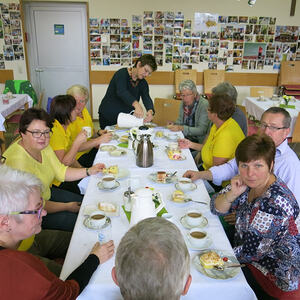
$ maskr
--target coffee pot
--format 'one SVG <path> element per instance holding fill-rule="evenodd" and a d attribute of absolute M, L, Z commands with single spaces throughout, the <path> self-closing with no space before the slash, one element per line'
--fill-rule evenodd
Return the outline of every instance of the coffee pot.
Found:
<path fill-rule="evenodd" d="M 136 165 L 140 167 L 146 168 L 152 166 L 153 164 L 153 145 L 150 139 L 150 135 L 141 135 L 139 141 L 135 140 L 134 144 L 136 156 Z"/>
<path fill-rule="evenodd" d="M 162 196 L 159 192 L 158 194 L 160 194 L 160 198 L 161 200 L 159 205 L 156 209 L 152 198 L 153 196 L 153 192 L 151 189 L 147 188 L 140 188 L 135 191 L 135 193 L 131 196 L 132 200 L 131 217 L 130 221 L 130 225 L 132 226 L 136 224 L 140 221 L 144 219 L 152 217 L 156 217 L 157 213 L 164 207 L 164 204 L 162 200 Z"/>

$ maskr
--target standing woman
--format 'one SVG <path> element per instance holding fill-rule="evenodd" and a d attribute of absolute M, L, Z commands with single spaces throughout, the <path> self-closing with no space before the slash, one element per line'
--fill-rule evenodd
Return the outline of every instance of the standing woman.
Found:
<path fill-rule="evenodd" d="M 55 229 L 69 231 L 73 230 L 82 199 L 82 196 L 68 191 L 55 188 L 51 186 L 54 179 L 61 181 L 74 181 L 102 171 L 104 164 L 97 164 L 90 168 L 74 168 L 66 166 L 59 161 L 49 143 L 52 125 L 49 115 L 42 109 L 30 108 L 23 113 L 20 120 L 19 130 L 22 137 L 10 145 L 3 155 L 6 157 L 6 164 L 13 168 L 32 173 L 42 181 L 44 188 L 42 195 L 46 201 L 45 208 L 48 213 L 43 220 L 42 226 L 46 229 Z"/>
<path fill-rule="evenodd" d="M 210 128 L 211 123 L 208 117 L 207 109 L 208 107 L 208 101 L 199 95 L 197 88 L 195 84 L 192 80 L 183 80 L 179 85 L 180 94 L 182 101 L 180 108 L 179 115 L 175 123 L 169 123 L 168 128 L 172 131 L 182 131 L 185 137 L 193 142 L 202 143 L 204 140 Z"/>
<path fill-rule="evenodd" d="M 98 109 L 100 128 L 103 129 L 107 126 L 117 124 L 117 118 L 120 112 L 129 113 L 134 109 L 134 115 L 139 118 L 143 118 L 144 114 L 143 109 L 139 102 L 140 96 L 146 109 L 146 115 L 145 122 L 149 122 L 153 119 L 154 109 L 152 100 L 149 94 L 149 87 L 145 78 L 157 69 L 157 65 L 154 56 L 146 53 L 137 60 L 133 68 L 122 68 L 115 73 L 109 85 L 105 95 Z"/>
<path fill-rule="evenodd" d="M 89 93 L 87 88 L 81 85 L 77 84 L 72 86 L 67 90 L 67 94 L 73 96 L 76 101 L 76 119 L 69 125 L 67 130 L 70 135 L 72 141 L 74 141 L 78 135 L 82 130 L 83 127 L 90 127 L 92 136 L 85 141 L 85 142 L 81 144 L 79 151 L 76 155 L 76 158 L 81 165 L 85 167 L 91 167 L 98 150 L 98 148 L 102 143 L 106 143 L 111 140 L 112 134 L 102 130 L 95 131 L 92 119 L 86 107 L 89 97 Z"/>

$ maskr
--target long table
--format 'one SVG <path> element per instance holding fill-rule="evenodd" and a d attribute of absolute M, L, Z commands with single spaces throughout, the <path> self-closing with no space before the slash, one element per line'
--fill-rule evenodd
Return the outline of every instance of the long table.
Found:
<path fill-rule="evenodd" d="M 262 115 L 263 114 L 265 110 L 269 109 L 269 108 L 277 105 L 278 107 L 278 101 L 274 101 L 268 98 L 265 99 L 265 101 L 259 101 L 258 97 L 246 97 L 246 98 L 243 103 L 245 107 L 248 114 L 249 115 L 251 115 L 255 117 L 255 119 L 260 120 Z M 295 109 L 290 108 L 286 108 L 286 109 L 289 113 L 291 117 L 291 123 L 289 137 L 291 137 L 293 132 L 294 128 L 298 115 L 300 111 L 300 101 L 296 99 L 296 102 L 292 102 L 288 103 L 291 105 L 295 105 Z"/>
<path fill-rule="evenodd" d="M 132 150 L 127 150 L 127 155 L 123 157 L 112 157 L 106 152 L 99 151 L 94 162 L 103 162 L 108 166 L 116 164 L 121 168 L 125 168 L 129 170 L 131 175 L 140 175 L 141 185 L 151 187 L 162 193 L 166 208 L 173 216 L 172 222 L 176 224 L 185 237 L 188 231 L 180 224 L 180 218 L 189 210 L 194 208 L 202 211 L 208 220 L 208 226 L 204 229 L 212 239 L 213 243 L 210 248 L 226 250 L 232 253 L 233 251 L 218 218 L 210 213 L 208 205 L 190 202 L 182 204 L 172 202 L 170 196 L 175 189 L 174 184 L 161 184 L 155 183 L 148 178 L 148 174 L 161 170 L 171 172 L 178 171 L 177 176 L 181 176 L 188 169 L 197 170 L 189 149 L 182 152 L 186 156 L 186 160 L 180 161 L 172 161 L 168 159 L 165 151 L 165 147 L 170 141 L 155 138 L 154 143 L 159 146 L 154 149 L 154 165 L 149 168 L 140 168 L 136 166 L 134 154 Z M 73 234 L 65 261 L 63 267 L 60 278 L 64 280 L 76 267 L 82 263 L 89 253 L 92 246 L 97 240 L 97 233 L 84 227 L 83 222 L 85 217 L 84 210 L 87 205 L 96 205 L 100 201 L 105 201 L 117 203 L 121 206 L 123 203 L 123 193 L 128 187 L 128 179 L 125 178 L 120 180 L 120 187 L 113 191 L 105 191 L 97 189 L 97 183 L 100 179 L 101 175 L 95 175 L 90 178 Z M 247 283 L 241 270 L 235 278 L 223 280 L 219 280 L 206 277 L 196 270 L 193 264 L 191 264 L 191 274 L 193 278 L 189 293 L 181 299 L 208 299 L 237 300 L 241 299 L 245 300 L 256 299 L 255 295 Z M 119 289 L 114 283 L 111 277 L 111 270 L 114 265 L 115 256 L 109 261 L 98 267 L 87 286 L 78 298 L 91 300 L 95 299 L 116 300 L 122 299 Z M 111 217 L 112 225 L 112 236 L 116 249 L 122 237 L 129 230 L 129 223 L 121 207 L 120 212 L 120 216 Z M 197 190 L 189 192 L 190 197 L 209 203 L 210 199 L 202 180 L 197 180 Z M 198 251 L 190 251 L 191 261 Z M 117 145 L 120 142 L 112 141 L 111 144 Z M 124 130 L 123 132 L 117 132 L 120 136 L 125 134 Z"/>

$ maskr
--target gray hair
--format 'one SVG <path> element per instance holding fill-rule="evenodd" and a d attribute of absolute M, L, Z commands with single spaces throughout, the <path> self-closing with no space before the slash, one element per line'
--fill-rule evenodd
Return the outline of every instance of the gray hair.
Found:
<path fill-rule="evenodd" d="M 278 107 L 271 107 L 265 111 L 264 112 L 262 115 L 261 119 L 263 118 L 265 114 L 269 113 L 274 114 L 282 114 L 284 118 L 283 122 L 283 126 L 286 128 L 290 128 L 291 121 L 291 117 L 288 111 L 287 112 L 284 108 Z"/>
<path fill-rule="evenodd" d="M 183 238 L 178 228 L 172 223 L 162 218 L 157 217 L 143 220 L 129 230 L 122 239 L 117 250 L 115 264 L 117 281 L 120 287 L 121 293 L 125 300 L 132 299 L 152 299 L 150 300 L 179 299 L 183 291 L 190 271 L 190 256 Z"/>
<path fill-rule="evenodd" d="M 27 209 L 28 205 L 28 200 L 30 195 L 33 191 L 37 190 L 42 191 L 43 186 L 40 180 L 32 174 L 11 168 L 3 164 L 0 168 L 0 179 L 1 177 L 0 186 L 0 214 L 7 214 L 11 212 L 18 211 L 23 211 Z M 20 221 L 22 217 L 21 215 L 15 215 L 16 220 Z"/>
<path fill-rule="evenodd" d="M 229 96 L 234 102 L 236 104 L 238 94 L 236 89 L 231 83 L 227 82 L 222 82 L 212 89 L 212 94 L 217 95 L 222 95 L 224 94 Z"/>
<path fill-rule="evenodd" d="M 76 84 L 67 89 L 67 90 L 66 94 L 70 95 L 74 97 L 77 95 L 84 96 L 86 97 L 86 102 L 87 102 L 89 97 L 89 93 L 88 89 L 84 86 L 79 84 Z"/>
<path fill-rule="evenodd" d="M 186 80 L 182 81 L 179 85 L 179 91 L 182 92 L 182 91 L 187 89 L 190 90 L 196 95 L 198 94 L 197 88 L 195 84 L 192 80 Z"/>

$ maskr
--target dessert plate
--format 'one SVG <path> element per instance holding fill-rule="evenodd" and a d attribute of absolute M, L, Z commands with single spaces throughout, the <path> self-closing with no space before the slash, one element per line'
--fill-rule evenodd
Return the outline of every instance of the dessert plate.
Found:
<path fill-rule="evenodd" d="M 200 262 L 199 257 L 203 254 L 207 252 L 207 250 L 203 250 L 193 258 L 192 262 L 197 270 L 204 275 L 215 279 L 226 279 L 235 277 L 240 271 L 240 267 L 230 268 L 226 268 L 226 264 L 230 265 L 231 264 L 239 264 L 238 260 L 232 255 L 234 254 L 221 250 L 212 250 L 214 251 L 222 258 L 226 257 L 228 259 L 224 265 L 224 270 L 218 270 L 214 268 L 210 269 L 204 268 L 202 264 Z"/>
<path fill-rule="evenodd" d="M 191 188 L 184 191 L 182 192 L 195 191 L 193 190 L 197 189 L 197 185 L 196 184 L 192 182 L 191 184 Z M 183 190 L 179 187 L 179 183 L 177 183 L 176 182 L 175 187 L 177 190 Z"/>
<path fill-rule="evenodd" d="M 110 188 L 106 188 L 103 186 L 103 182 L 101 180 L 97 185 L 100 190 L 106 190 L 108 191 L 113 190 L 119 187 L 120 185 L 120 184 L 117 180 L 114 187 Z"/>
<path fill-rule="evenodd" d="M 171 177 L 172 173 L 166 173 L 166 181 L 165 183 L 158 181 L 157 180 L 157 172 L 153 173 L 152 173 L 147 177 L 156 183 L 164 184 L 168 184 L 177 182 L 178 179 L 176 175 L 172 176 Z"/>
<path fill-rule="evenodd" d="M 95 226 L 91 224 L 90 223 L 90 218 L 89 216 L 84 219 L 83 224 L 86 228 L 93 230 L 98 230 L 104 228 L 105 228 L 111 223 L 111 219 L 108 217 L 106 217 L 106 223 L 105 221 L 104 225 L 100 226 Z"/>
<path fill-rule="evenodd" d="M 201 224 L 195 226 L 191 226 L 191 225 L 187 223 L 186 219 L 186 215 L 185 215 L 180 218 L 180 222 L 183 226 L 183 227 L 187 229 L 198 228 L 202 228 L 207 226 L 208 225 L 208 221 L 206 217 L 203 217 L 203 219 L 201 223 Z"/>
<path fill-rule="evenodd" d="M 117 149 L 117 147 L 113 145 L 103 145 L 99 147 L 100 151 L 109 151 L 107 152 L 113 151 Z"/>
<path fill-rule="evenodd" d="M 109 154 L 111 156 L 118 157 L 123 156 L 127 154 L 127 151 L 126 150 L 116 149 L 117 150 L 110 151 Z"/>

